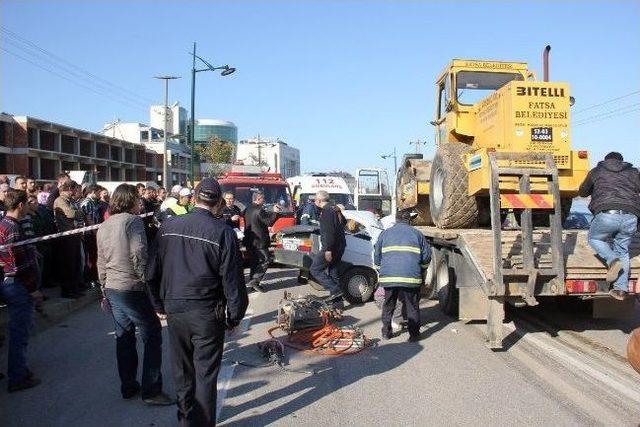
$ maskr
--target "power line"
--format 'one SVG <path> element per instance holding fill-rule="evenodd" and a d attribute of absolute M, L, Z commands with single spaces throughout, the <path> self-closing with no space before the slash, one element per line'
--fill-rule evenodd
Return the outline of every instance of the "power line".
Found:
<path fill-rule="evenodd" d="M 580 119 L 575 122 L 575 125 L 582 124 L 590 121 L 593 119 L 598 119 L 599 117 L 606 116 L 625 110 L 636 107 L 640 105 L 640 102 L 632 104 L 603 112 L 602 112 L 595 115 Z"/>
<path fill-rule="evenodd" d="M 54 69 L 62 73 L 71 78 L 83 81 L 87 85 L 91 86 L 109 95 L 116 95 L 130 102 L 138 105 L 138 108 L 143 108 L 148 105 L 138 99 L 117 91 L 107 85 L 100 82 L 77 71 L 70 67 L 63 64 L 63 65 L 37 52 L 32 51 L 30 46 L 24 46 L 13 41 L 15 40 L 5 39 L 11 46 L 13 48 L 19 49 L 21 54 L 32 60 Z"/>
<path fill-rule="evenodd" d="M 56 76 L 72 83 L 101 96 L 105 96 L 116 102 L 131 108 L 137 109 L 140 107 L 123 99 L 117 98 L 99 91 L 76 80 L 68 77 L 56 71 L 50 69 L 44 66 L 10 50 L 0 46 L 0 50 L 2 50 L 18 58 L 35 66 Z"/>
<path fill-rule="evenodd" d="M 606 115 L 597 119 L 589 121 L 585 121 L 574 125 L 574 127 L 582 126 L 583 125 L 590 124 L 598 122 L 615 117 L 617 117 L 631 113 L 636 111 L 640 111 L 640 107 L 638 107 L 630 110 Z"/>
<path fill-rule="evenodd" d="M 5 40 L 12 44 L 16 47 L 24 49 L 19 43 L 25 44 L 27 49 L 36 50 L 46 56 L 38 56 L 39 59 L 49 62 L 49 64 L 57 68 L 63 69 L 67 72 L 74 74 L 91 84 L 95 85 L 110 91 L 117 90 L 123 94 L 120 96 L 126 97 L 133 102 L 140 103 L 141 106 L 146 106 L 152 102 L 130 90 L 113 83 L 87 70 L 82 68 L 71 62 L 39 46 L 35 43 L 0 25 L 0 30 L 10 38 Z M 39 55 L 38 53 L 28 52 L 31 55 Z"/>
<path fill-rule="evenodd" d="M 592 105 L 572 113 L 573 115 L 580 114 L 586 111 L 605 105 L 615 101 L 629 97 L 634 95 L 640 93 L 640 90 L 636 91 L 634 91 L 624 95 L 614 98 L 605 101 L 597 104 Z"/>

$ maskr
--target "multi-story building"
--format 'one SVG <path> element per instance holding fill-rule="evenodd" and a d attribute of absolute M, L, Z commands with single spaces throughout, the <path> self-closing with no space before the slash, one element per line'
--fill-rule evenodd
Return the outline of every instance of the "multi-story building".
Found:
<path fill-rule="evenodd" d="M 236 145 L 238 141 L 238 131 L 236 125 L 232 122 L 223 120 L 211 119 L 196 119 L 195 124 L 194 143 L 201 144 L 208 142 L 213 137 L 217 137 L 225 141 Z"/>
<path fill-rule="evenodd" d="M 267 168 L 271 172 L 281 173 L 285 178 L 300 175 L 300 153 L 298 149 L 291 146 L 279 139 L 273 138 L 262 138 L 258 137 L 240 141 L 237 147 L 236 161 L 246 165 L 256 165 Z"/>
<path fill-rule="evenodd" d="M 164 129 L 165 112 L 168 112 L 167 117 L 167 123 L 168 135 L 180 135 L 180 139 L 186 139 L 188 121 L 186 109 L 180 106 L 178 102 L 177 102 L 165 109 L 164 105 L 154 105 L 150 106 L 149 119 L 150 126 L 157 129 Z"/>
<path fill-rule="evenodd" d="M 23 174 L 32 176 L 38 180 L 47 181 L 54 180 L 59 172 L 73 170 L 92 170 L 98 172 L 98 180 L 131 181 L 147 181 L 147 164 L 160 164 L 160 172 L 162 163 L 154 152 L 146 149 L 144 145 L 132 143 L 125 140 L 27 116 L 16 116 L 0 113 L 0 172 L 8 174 Z"/>
<path fill-rule="evenodd" d="M 141 123 L 135 122 L 120 122 L 118 121 L 104 126 L 102 133 L 111 137 L 120 139 L 137 144 L 142 144 L 149 150 L 160 155 L 159 171 L 150 166 L 147 175 L 149 181 L 162 181 L 162 158 L 164 147 L 163 138 L 164 130 Z M 178 183 L 182 184 L 186 182 L 188 177 L 190 161 L 190 150 L 188 146 L 180 142 L 183 140 L 173 139 L 170 134 L 167 143 L 167 153 L 169 160 L 168 168 L 170 176 L 170 181 L 172 185 Z M 150 114 L 153 118 L 153 106 Z"/>

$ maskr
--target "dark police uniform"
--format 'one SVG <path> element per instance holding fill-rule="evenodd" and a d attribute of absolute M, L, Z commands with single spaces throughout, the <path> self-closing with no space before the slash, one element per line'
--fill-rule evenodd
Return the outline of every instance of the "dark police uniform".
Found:
<path fill-rule="evenodd" d="M 233 228 L 240 228 L 240 220 L 234 221 L 231 218 L 234 216 L 242 216 L 242 211 L 237 205 L 233 204 L 233 205 L 229 207 L 225 205 L 222 209 L 221 212 L 223 218 L 228 225 Z"/>
<path fill-rule="evenodd" d="M 385 289 L 385 298 L 382 313 L 382 334 L 384 338 L 391 338 L 391 322 L 398 298 L 403 302 L 403 312 L 406 308 L 406 313 L 408 320 L 408 330 L 411 338 L 416 340 L 419 334 L 420 322 L 419 304 L 420 294 L 420 288 L 423 282 L 422 271 L 427 268 L 431 258 L 431 249 L 424 236 L 417 230 L 405 222 L 398 222 L 390 228 L 382 232 L 376 243 L 374 251 L 374 263 L 379 272 L 379 278 L 378 283 Z"/>
<path fill-rule="evenodd" d="M 216 386 L 223 350 L 225 329 L 237 326 L 244 316 L 248 304 L 248 300 L 242 268 L 242 260 L 235 232 L 221 219 L 216 219 L 210 211 L 197 207 L 190 214 L 167 219 L 160 228 L 150 259 L 150 288 L 156 309 L 166 312 L 170 339 L 173 372 L 178 404 L 178 418 L 182 426 L 206 426 L 215 424 L 216 406 Z M 220 195 L 219 183 L 212 179 L 205 179 L 199 186 L 201 190 L 208 189 L 210 194 Z"/>

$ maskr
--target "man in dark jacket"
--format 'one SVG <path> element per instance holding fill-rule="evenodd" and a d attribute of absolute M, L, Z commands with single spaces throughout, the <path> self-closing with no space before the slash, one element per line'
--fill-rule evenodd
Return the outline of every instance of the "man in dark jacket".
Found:
<path fill-rule="evenodd" d="M 216 425 L 216 386 L 223 350 L 225 329 L 231 331 L 238 325 L 244 316 L 248 304 L 248 300 L 242 268 L 242 260 L 235 232 L 220 219 L 216 218 L 222 206 L 222 196 L 220 187 L 216 179 L 206 178 L 196 188 L 196 206 L 190 214 L 168 218 L 160 228 L 149 259 L 147 276 L 150 280 L 151 295 L 156 311 L 167 315 L 175 386 L 177 394 L 179 424 L 185 426 L 205 426 Z"/>
<path fill-rule="evenodd" d="M 233 193 L 229 191 L 224 193 L 224 198 L 225 204 L 222 209 L 221 213 L 223 218 L 227 224 L 233 228 L 240 228 L 240 221 L 242 214 L 241 210 L 235 203 L 235 197 Z"/>
<path fill-rule="evenodd" d="M 343 304 L 343 294 L 340 287 L 339 280 L 339 266 L 346 247 L 346 240 L 344 230 L 345 223 L 344 218 L 337 207 L 329 203 L 329 194 L 325 191 L 317 191 L 315 198 L 315 204 L 321 211 L 319 222 L 321 238 L 321 251 L 314 256 L 310 270 L 311 273 L 317 282 L 330 292 L 330 296 L 328 300 L 334 304 L 337 308 L 341 308 Z"/>
<path fill-rule="evenodd" d="M 252 204 L 245 212 L 244 244 L 249 254 L 250 270 L 250 280 L 249 284 L 256 290 L 260 292 L 264 292 L 264 288 L 259 284 L 266 273 L 270 260 L 269 248 L 271 243 L 269 231 L 269 227 L 273 225 L 278 217 L 279 206 L 274 204 L 274 212 L 267 212 L 264 208 L 264 193 L 258 190 L 252 194 Z"/>
<path fill-rule="evenodd" d="M 592 196 L 589 208 L 595 216 L 591 224 L 589 235 L 589 243 L 596 252 L 606 263 L 608 267 L 607 281 L 613 284 L 613 289 L 609 292 L 611 296 L 619 300 L 624 299 L 628 290 L 629 272 L 629 255 L 628 250 L 631 240 L 637 229 L 637 222 L 640 215 L 640 172 L 629 163 L 623 161 L 623 156 L 615 151 L 605 155 L 605 160 L 598 163 L 596 167 L 590 171 L 579 190 L 579 196 L 584 197 Z M 613 249 L 609 243 L 609 239 L 613 239 Z"/>
<path fill-rule="evenodd" d="M 70 176 L 66 173 L 62 172 L 57 177 L 57 185 L 49 194 L 47 201 L 47 207 L 52 211 L 54 210 L 53 206 L 55 201 L 60 195 L 60 187 L 66 182 L 71 181 Z"/>

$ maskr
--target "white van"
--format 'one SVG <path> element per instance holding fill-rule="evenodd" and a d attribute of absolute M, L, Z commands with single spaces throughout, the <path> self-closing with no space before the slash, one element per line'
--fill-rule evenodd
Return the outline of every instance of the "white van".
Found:
<path fill-rule="evenodd" d="M 345 180 L 341 177 L 329 176 L 325 174 L 311 174 L 293 177 L 287 179 L 294 200 L 298 208 L 303 207 L 309 198 L 314 196 L 317 191 L 323 190 L 328 192 L 333 203 L 343 205 L 348 209 L 353 209 L 353 199 L 352 194 Z"/>

